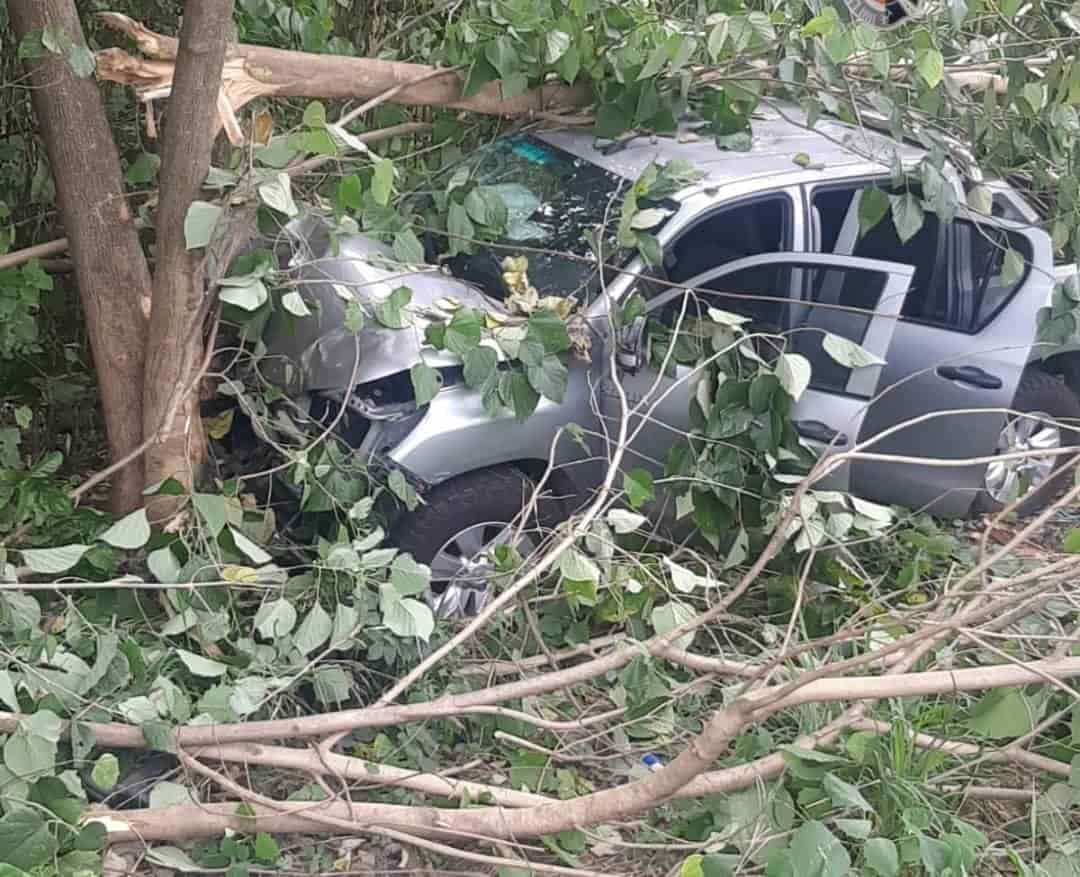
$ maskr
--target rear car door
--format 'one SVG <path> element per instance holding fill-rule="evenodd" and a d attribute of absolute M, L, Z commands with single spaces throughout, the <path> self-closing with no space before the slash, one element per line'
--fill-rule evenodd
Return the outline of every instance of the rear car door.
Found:
<path fill-rule="evenodd" d="M 988 221 L 961 210 L 953 221 L 945 224 L 927 212 L 918 233 L 904 242 L 888 214 L 867 232 L 850 234 L 861 191 L 869 184 L 861 182 L 855 187 L 820 187 L 811 194 L 812 215 L 817 223 L 816 242 L 832 252 L 891 259 L 910 264 L 916 273 L 890 344 L 880 384 L 881 393 L 863 423 L 863 439 L 890 432 L 866 450 L 876 453 L 916 458 L 957 460 L 954 466 L 922 466 L 908 462 L 861 461 L 853 467 L 851 488 L 860 495 L 948 516 L 966 515 L 975 496 L 983 489 L 986 466 L 963 461 L 992 455 L 1035 339 L 1038 310 L 1044 306 L 1053 287 L 1051 242 L 1045 232 L 1000 220 Z M 842 221 L 835 210 L 848 197 Z"/>
<path fill-rule="evenodd" d="M 869 401 L 877 392 L 882 366 L 876 365 L 853 369 L 836 362 L 822 347 L 826 332 L 846 338 L 884 360 L 913 272 L 910 266 L 860 258 L 798 253 L 751 256 L 708 271 L 686 281 L 685 288 L 670 289 L 647 302 L 646 315 L 671 330 L 689 315 L 705 314 L 710 306 L 748 318 L 753 329 L 786 335 L 786 350 L 807 356 L 812 368 L 810 384 L 794 407 L 793 420 L 803 442 L 821 454 L 849 449 L 858 438 Z M 690 398 L 696 366 L 679 364 L 661 375 L 659 363 L 651 362 L 635 372 L 619 374 L 628 402 L 637 408 L 629 429 L 633 438 L 622 468 L 644 467 L 659 478 L 673 446 L 681 442 L 690 429 Z M 848 484 L 848 467 L 842 468 L 830 480 L 828 486 L 843 490 Z M 605 410 L 609 434 L 615 434 L 617 409 Z"/>

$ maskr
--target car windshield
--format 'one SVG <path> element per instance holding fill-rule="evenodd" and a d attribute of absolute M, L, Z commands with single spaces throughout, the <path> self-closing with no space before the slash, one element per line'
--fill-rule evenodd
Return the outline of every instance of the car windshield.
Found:
<path fill-rule="evenodd" d="M 614 238 L 623 192 L 628 188 L 627 180 L 529 135 L 502 138 L 479 150 L 443 173 L 453 177 L 467 174 L 468 179 L 497 193 L 507 208 L 506 232 L 500 238 L 447 261 L 452 273 L 500 298 L 499 265 L 505 256 L 527 255 L 529 263 L 529 279 L 541 296 L 575 296 L 597 278 L 595 254 L 589 244 L 597 229 L 604 226 L 603 249 L 606 264 L 622 268 L 634 252 L 615 248 Z M 413 202 L 418 209 L 431 202 L 429 194 Z"/>

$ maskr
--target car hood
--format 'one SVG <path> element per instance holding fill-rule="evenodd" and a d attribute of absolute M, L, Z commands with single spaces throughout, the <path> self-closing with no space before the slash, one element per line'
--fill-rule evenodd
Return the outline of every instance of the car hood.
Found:
<path fill-rule="evenodd" d="M 287 229 L 294 245 L 290 274 L 309 309 L 309 316 L 296 316 L 279 305 L 269 319 L 261 337 L 267 349 L 261 365 L 264 376 L 293 395 L 320 390 L 345 390 L 352 383 L 356 352 L 360 354 L 354 382 L 361 385 L 408 369 L 422 360 L 433 367 L 458 363 L 453 357 L 428 348 L 420 358 L 427 312 L 438 312 L 437 301 L 453 297 L 463 305 L 490 311 L 501 311 L 502 307 L 477 289 L 431 266 L 412 271 L 395 260 L 390 248 L 362 234 L 333 235 L 324 220 L 307 216 Z M 403 285 L 412 291 L 409 325 L 402 329 L 385 328 L 371 316 L 373 306 Z M 364 326 L 355 334 L 345 326 L 347 307 L 353 298 L 364 306 Z"/>

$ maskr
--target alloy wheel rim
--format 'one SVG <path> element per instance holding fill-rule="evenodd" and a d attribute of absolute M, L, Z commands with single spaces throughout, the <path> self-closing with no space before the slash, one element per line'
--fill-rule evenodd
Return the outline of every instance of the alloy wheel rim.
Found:
<path fill-rule="evenodd" d="M 1027 454 L 1023 457 L 995 460 L 988 465 L 985 476 L 985 488 L 992 499 L 1001 504 L 1007 505 L 1043 484 L 1052 474 L 1057 462 L 1057 455 L 1049 452 L 1058 450 L 1062 446 L 1061 431 L 1047 412 L 1028 412 L 1007 422 L 999 435 L 996 448 L 996 454 Z"/>
<path fill-rule="evenodd" d="M 457 614 L 472 615 L 482 610 L 494 595 L 493 578 L 499 575 L 493 553 L 499 546 L 510 545 L 522 558 L 527 558 L 537 547 L 536 534 L 502 522 L 483 522 L 463 529 L 447 540 L 437 552 L 430 563 L 433 607 L 438 614 L 447 616 Z"/>

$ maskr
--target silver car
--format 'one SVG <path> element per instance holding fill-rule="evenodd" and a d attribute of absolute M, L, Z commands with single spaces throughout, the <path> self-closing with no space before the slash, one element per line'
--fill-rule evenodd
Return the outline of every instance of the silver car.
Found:
<path fill-rule="evenodd" d="M 805 443 L 819 452 L 842 450 L 885 432 L 872 451 L 908 460 L 859 462 L 836 471 L 832 485 L 864 498 L 952 517 L 1003 506 L 1024 491 L 1028 510 L 1049 499 L 1062 456 L 1052 452 L 1074 442 L 1067 423 L 1080 417 L 1074 382 L 1076 352 L 1048 358 L 1035 345 L 1038 312 L 1049 303 L 1056 280 L 1052 244 L 1029 206 L 1008 186 L 994 184 L 992 217 L 961 208 L 949 223 L 928 212 L 919 231 L 904 241 L 889 214 L 860 236 L 860 202 L 870 186 L 894 193 L 890 167 L 914 168 L 925 155 L 920 149 L 830 120 L 809 127 L 800 109 L 782 105 L 755 117 L 751 150 L 725 152 L 687 128 L 677 137 L 641 137 L 605 145 L 579 129 L 545 130 L 504 138 L 468 157 L 464 163 L 526 205 L 506 238 L 435 267 L 401 271 L 386 246 L 361 234 L 336 236 L 312 217 L 294 227 L 294 261 L 305 297 L 319 305 L 304 319 L 279 311 L 267 325 L 265 368 L 316 418 L 346 406 L 341 434 L 366 459 L 405 473 L 424 500 L 413 513 L 397 513 L 391 529 L 395 543 L 431 565 L 435 581 L 479 579 L 478 557 L 517 515 L 554 449 L 553 497 L 540 503 L 540 517 L 558 518 L 600 483 L 610 448 L 555 437 L 570 423 L 589 436 L 610 436 L 620 408 L 612 381 L 617 378 L 632 403 L 651 393 L 653 416 L 642 425 L 622 466 L 660 472 L 671 445 L 689 428 L 689 385 L 682 371 L 660 377 L 642 358 L 633 332 L 612 333 L 608 310 L 637 291 L 646 298 L 646 316 L 669 322 L 687 292 L 779 330 L 810 326 L 850 339 L 887 364 L 848 370 L 809 342 L 802 351 L 814 365 L 811 383 L 794 408 L 794 424 Z M 428 404 L 416 406 L 407 370 L 421 358 L 422 333 L 367 324 L 360 332 L 357 380 L 351 387 L 357 338 L 344 326 L 349 293 L 377 301 L 405 283 L 420 308 L 451 296 L 463 303 L 497 311 L 501 296 L 500 259 L 524 250 L 529 254 L 529 277 L 542 295 L 573 295 L 584 308 L 592 343 L 591 363 L 573 358 L 564 402 L 543 400 L 526 420 L 486 413 L 479 394 L 464 387 L 456 359 L 425 349 L 423 360 L 443 370 L 443 387 Z M 703 175 L 668 200 L 671 214 L 658 231 L 663 265 L 649 268 L 636 252 L 622 252 L 612 271 L 601 272 L 586 243 L 617 197 L 652 162 L 687 161 Z M 1010 451 L 1032 451 L 1028 458 L 970 463 Z M 608 372 L 609 350 L 618 344 L 622 374 Z M 966 201 L 960 181 L 953 180 L 958 202 Z"/>

